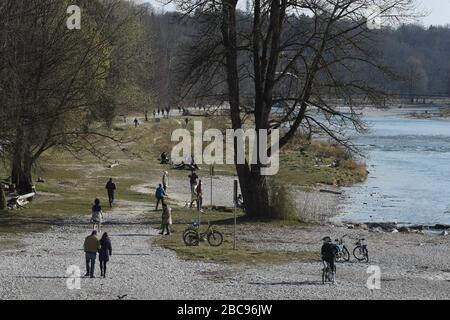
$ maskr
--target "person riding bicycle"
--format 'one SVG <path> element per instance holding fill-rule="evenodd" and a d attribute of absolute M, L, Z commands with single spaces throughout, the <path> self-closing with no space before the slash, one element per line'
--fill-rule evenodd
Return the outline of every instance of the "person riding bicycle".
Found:
<path fill-rule="evenodd" d="M 333 244 L 332 240 L 329 236 L 322 238 L 323 244 L 321 249 L 321 253 L 322 261 L 325 263 L 330 267 L 332 274 L 333 283 L 335 283 L 335 274 L 336 272 L 335 259 L 337 251 L 337 245 Z"/>

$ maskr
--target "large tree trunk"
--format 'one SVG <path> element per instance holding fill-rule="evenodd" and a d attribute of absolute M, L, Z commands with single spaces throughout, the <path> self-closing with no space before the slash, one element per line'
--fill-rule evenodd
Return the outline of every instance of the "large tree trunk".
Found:
<path fill-rule="evenodd" d="M 0 210 L 5 210 L 7 206 L 7 204 L 4 190 L 3 183 L 0 182 Z"/>
<path fill-rule="evenodd" d="M 33 158 L 23 129 L 19 128 L 16 133 L 15 149 L 13 155 L 11 169 L 12 169 L 11 176 L 12 184 L 14 184 L 18 193 L 23 194 L 31 193 L 33 190 L 32 174 Z"/>
<path fill-rule="evenodd" d="M 225 49 L 228 92 L 231 114 L 232 126 L 234 130 L 243 128 L 240 116 L 240 96 L 238 64 L 237 45 L 236 14 L 236 10 L 237 0 L 228 0 L 224 1 L 223 8 L 222 33 Z M 269 195 L 265 177 L 260 175 L 260 171 L 258 166 L 252 166 L 252 168 L 247 164 L 236 164 L 236 167 L 242 193 L 247 217 L 254 219 L 261 219 L 270 218 Z M 235 157 L 237 154 L 237 141 L 235 138 L 234 145 Z"/>
<path fill-rule="evenodd" d="M 12 170 L 12 182 L 16 187 L 17 192 L 20 194 L 25 194 L 33 192 L 32 170 L 32 164 L 28 161 L 24 161 L 21 163 L 14 163 Z"/>
<path fill-rule="evenodd" d="M 251 219 L 270 219 L 272 215 L 269 199 L 269 187 L 267 183 L 267 177 L 261 175 L 255 165 L 252 173 L 247 165 L 236 165 L 238 177 L 244 202 L 246 216 Z"/>

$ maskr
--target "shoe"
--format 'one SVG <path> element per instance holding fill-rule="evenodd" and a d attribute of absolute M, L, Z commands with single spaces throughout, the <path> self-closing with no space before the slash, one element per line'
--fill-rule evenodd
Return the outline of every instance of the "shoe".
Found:
<path fill-rule="evenodd" d="M 171 235 L 171 233 L 167 233 L 164 235 Z"/>
<path fill-rule="evenodd" d="M 91 279 L 95 278 L 95 276 L 91 275 L 93 276 L 90 276 Z"/>
<path fill-rule="evenodd" d="M 163 232 L 159 232 L 159 235 L 163 235 Z"/>
<path fill-rule="evenodd" d="M 83 276 L 85 277 L 89 277 L 89 273 L 87 273 Z"/>

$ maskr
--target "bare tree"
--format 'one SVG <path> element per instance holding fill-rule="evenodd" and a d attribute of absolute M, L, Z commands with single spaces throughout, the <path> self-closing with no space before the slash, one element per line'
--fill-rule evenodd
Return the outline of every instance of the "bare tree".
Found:
<path fill-rule="evenodd" d="M 375 41 L 377 33 L 368 29 L 367 18 L 382 17 L 386 24 L 398 21 L 410 15 L 414 7 L 414 0 L 253 0 L 250 5 L 252 12 L 246 15 L 237 8 L 238 0 L 176 0 L 176 4 L 187 16 L 196 18 L 203 25 L 197 33 L 197 39 L 190 52 L 190 63 L 186 70 L 187 87 L 211 91 L 222 99 L 225 95 L 231 111 L 230 115 L 233 130 L 243 128 L 242 95 L 250 95 L 253 99 L 254 128 L 261 129 L 285 128 L 280 141 L 280 147 L 285 147 L 300 130 L 310 131 L 319 129 L 341 144 L 352 147 L 344 132 L 349 126 L 363 131 L 363 124 L 353 108 L 359 98 L 368 97 L 375 101 L 382 97 L 382 92 L 370 86 L 362 75 L 364 66 L 364 77 L 369 69 L 385 73 L 389 70 L 377 59 L 371 42 Z M 258 157 L 257 164 L 235 164 L 248 216 L 256 218 L 271 218 L 276 210 L 271 206 L 268 195 L 269 189 L 268 180 L 260 174 L 263 165 Z M 285 112 L 281 117 L 273 114 L 273 106 L 277 103 L 283 103 Z M 225 80 L 226 84 L 225 92 L 215 92 Z M 238 147 L 235 141 L 235 152 Z"/>
<path fill-rule="evenodd" d="M 118 12 L 124 2 L 120 0 L 96 1 L 80 1 L 83 12 L 81 30 L 69 30 L 66 23 L 68 18 L 67 11 L 70 1 L 36 0 L 13 0 L 1 2 L 5 5 L 0 8 L 0 21 L 2 33 L 0 48 L 0 99 L 1 103 L 0 116 L 2 127 L 0 131 L 0 148 L 11 164 L 11 179 L 20 193 L 30 192 L 32 188 L 32 168 L 41 155 L 49 149 L 57 147 L 75 154 L 81 150 L 87 150 L 100 157 L 104 155 L 98 147 L 106 139 L 119 143 L 121 139 L 102 130 L 98 120 L 110 121 L 114 116 L 116 102 L 112 94 L 118 82 L 113 80 L 124 75 L 117 71 L 123 60 L 115 53 L 125 48 L 117 48 L 113 45 L 119 42 L 122 29 L 126 26 L 130 15 L 135 15 L 134 11 Z"/>

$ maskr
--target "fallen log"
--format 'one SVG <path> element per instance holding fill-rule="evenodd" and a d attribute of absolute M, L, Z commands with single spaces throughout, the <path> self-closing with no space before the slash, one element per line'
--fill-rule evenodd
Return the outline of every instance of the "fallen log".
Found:
<path fill-rule="evenodd" d="M 34 193 L 30 193 L 23 195 L 21 195 L 10 198 L 7 202 L 7 204 L 8 208 L 13 209 L 18 209 L 25 208 L 25 205 L 32 201 L 36 194 L 36 193 L 32 192 Z"/>
<path fill-rule="evenodd" d="M 329 190 L 323 189 L 318 190 L 322 193 L 328 193 L 338 195 L 342 195 L 342 192 L 338 191 Z"/>

